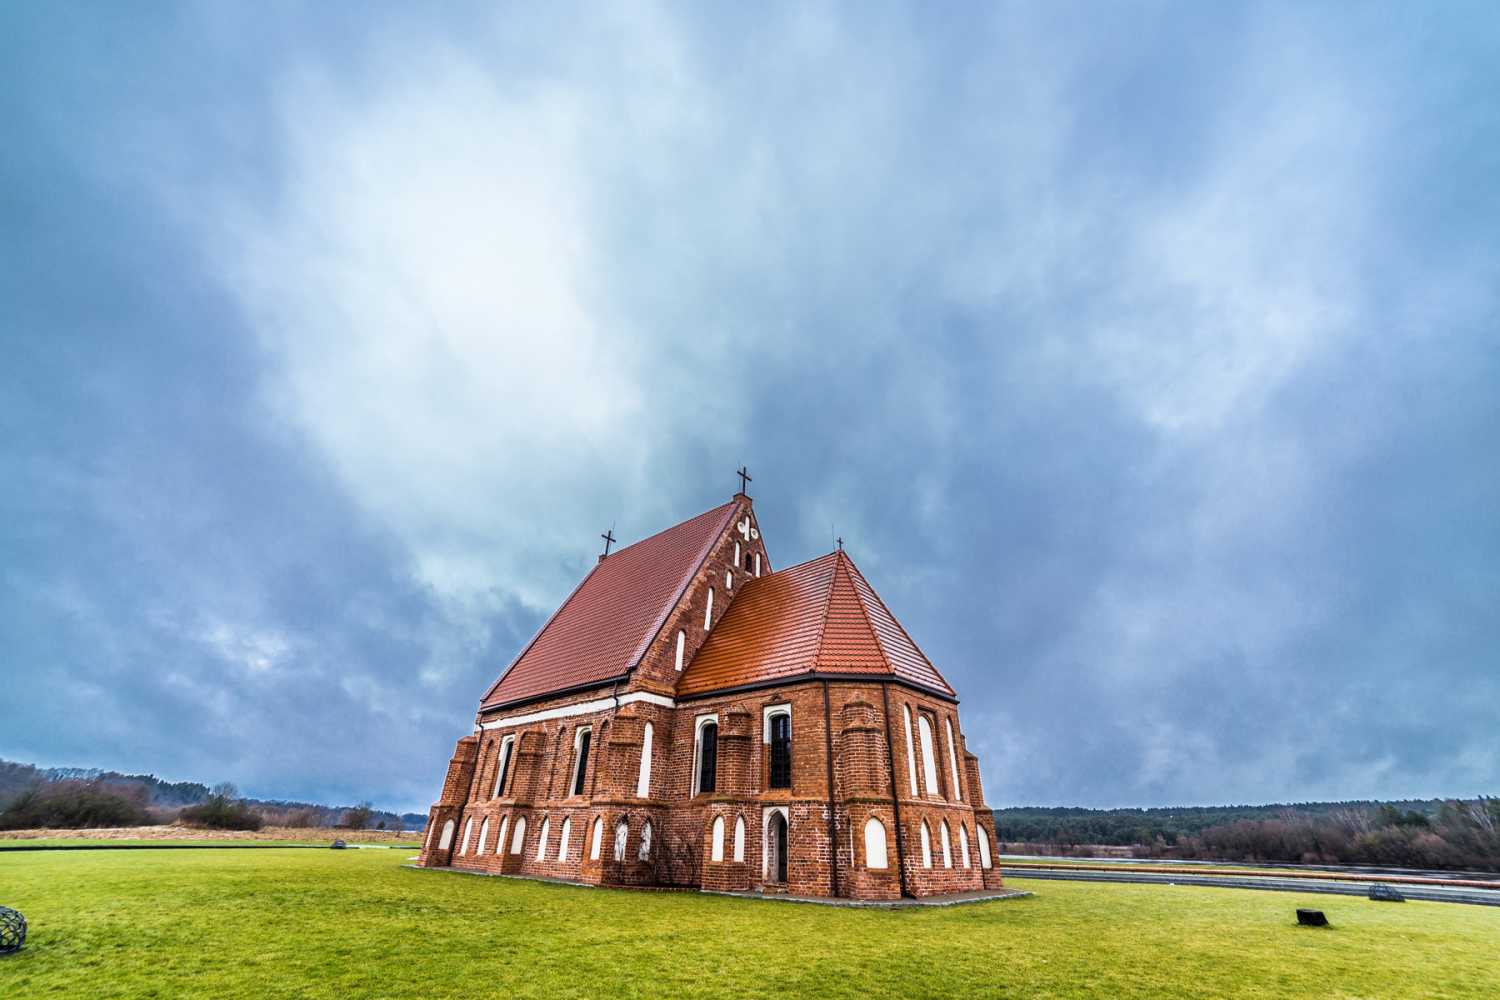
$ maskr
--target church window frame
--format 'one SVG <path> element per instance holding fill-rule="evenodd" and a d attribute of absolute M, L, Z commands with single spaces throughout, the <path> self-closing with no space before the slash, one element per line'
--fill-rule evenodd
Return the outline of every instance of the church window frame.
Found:
<path fill-rule="evenodd" d="M 733 861 L 740 863 L 744 861 L 746 826 L 743 815 L 737 815 L 734 832 L 733 851 Z"/>
<path fill-rule="evenodd" d="M 476 856 L 484 855 L 485 850 L 485 845 L 488 838 L 490 823 L 489 817 L 485 817 L 480 829 L 478 841 L 475 852 Z"/>
<path fill-rule="evenodd" d="M 725 838 L 725 824 L 723 816 L 715 816 L 711 826 L 711 837 L 710 860 L 714 862 L 723 862 L 724 858 Z"/>
<path fill-rule="evenodd" d="M 653 742 L 654 728 L 652 722 L 648 720 L 643 724 L 641 758 L 636 789 L 636 798 L 649 798 L 652 767 Z"/>
<path fill-rule="evenodd" d="M 459 852 L 460 857 L 468 855 L 473 829 L 473 818 L 471 815 L 466 821 L 461 846 Z"/>
<path fill-rule="evenodd" d="M 962 864 L 965 869 L 972 869 L 969 839 L 966 826 L 961 822 L 959 826 L 959 834 L 960 856 Z"/>
<path fill-rule="evenodd" d="M 629 832 L 628 820 L 622 818 L 615 824 L 612 856 L 615 862 L 620 863 L 624 862 L 627 853 Z"/>
<path fill-rule="evenodd" d="M 976 825 L 976 833 L 978 842 L 981 865 L 982 869 L 991 869 L 993 862 L 988 835 L 984 827 Z"/>
<path fill-rule="evenodd" d="M 909 705 L 902 704 L 904 724 L 907 764 L 911 794 L 913 798 L 919 795 L 916 766 L 915 747 L 913 738 L 911 710 Z"/>
<path fill-rule="evenodd" d="M 939 831 L 940 843 L 944 867 L 951 869 L 953 865 L 950 830 L 946 818 L 940 821 Z"/>
<path fill-rule="evenodd" d="M 947 742 L 947 747 L 952 785 L 950 799 L 961 802 L 963 799 L 956 754 L 956 745 L 954 731 L 951 718 L 945 716 L 944 723 Z"/>
<path fill-rule="evenodd" d="M 739 565 L 741 557 L 741 543 L 737 540 L 734 544 L 734 551 L 732 563 L 737 569 Z"/>
<path fill-rule="evenodd" d="M 692 787 L 692 796 L 716 792 L 718 717 L 715 713 L 696 717 L 695 724 Z M 712 743 L 705 744 L 706 731 L 712 726 Z"/>
<path fill-rule="evenodd" d="M 545 860 L 547 844 L 550 836 L 550 817 L 544 817 L 539 833 L 537 847 L 535 855 L 535 860 L 540 862 Z"/>
<path fill-rule="evenodd" d="M 637 853 L 637 860 L 641 862 L 649 862 L 651 858 L 653 831 L 651 822 L 647 819 L 642 826 Z"/>
<path fill-rule="evenodd" d="M 793 741 L 792 714 L 790 702 L 769 706 L 763 710 L 763 743 L 766 747 L 767 770 L 766 775 L 766 787 L 774 789 L 791 789 L 793 784 L 793 758 L 792 753 Z M 784 720 L 784 739 L 778 739 L 778 719 Z"/>
<path fill-rule="evenodd" d="M 527 821 L 525 815 L 517 818 L 512 834 L 509 854 L 514 855 L 521 855 L 524 849 Z"/>
<path fill-rule="evenodd" d="M 925 819 L 920 822 L 920 841 L 922 862 L 923 868 L 930 870 L 933 866 L 931 835 Z"/>
<path fill-rule="evenodd" d="M 504 857 L 505 849 L 506 837 L 509 830 L 509 825 L 510 815 L 502 816 L 495 841 L 494 848 L 494 853 L 498 856 Z"/>
<path fill-rule="evenodd" d="M 578 726 L 575 730 L 573 745 L 573 761 L 569 781 L 569 796 L 583 796 L 590 755 L 593 728 L 591 724 Z"/>
<path fill-rule="evenodd" d="M 505 791 L 506 781 L 512 760 L 516 736 L 512 734 L 503 738 L 497 753 L 497 768 L 494 788 L 491 798 L 501 798 Z"/>
<path fill-rule="evenodd" d="M 726 570 L 724 578 L 726 593 L 732 592 L 733 577 L 732 570 Z"/>
<path fill-rule="evenodd" d="M 598 815 L 595 819 L 592 826 L 591 843 L 589 850 L 590 860 L 596 861 L 600 859 L 602 847 L 603 823 L 603 815 Z"/>
<path fill-rule="evenodd" d="M 713 587 L 710 587 L 707 593 L 705 606 L 704 621 L 704 631 L 707 632 L 711 630 L 712 624 L 712 615 L 715 591 Z"/>
<path fill-rule="evenodd" d="M 888 840 L 884 824 L 876 817 L 870 816 L 864 826 L 865 867 L 874 870 L 887 870 L 889 866 Z"/>
<path fill-rule="evenodd" d="M 685 655 L 685 645 L 686 639 L 685 630 L 679 629 L 677 633 L 675 655 L 675 667 L 676 671 L 680 672 L 684 669 Z"/>
<path fill-rule="evenodd" d="M 570 847 L 571 829 L 571 817 L 565 817 L 560 831 L 556 859 L 559 863 L 567 861 Z"/>
<path fill-rule="evenodd" d="M 919 711 L 917 715 L 918 737 L 921 749 L 925 794 L 941 797 L 942 793 L 939 782 L 934 743 L 933 728 L 928 713 Z"/>
<path fill-rule="evenodd" d="M 758 578 L 761 576 L 761 554 L 757 551 L 754 558 L 754 576 Z"/>
<path fill-rule="evenodd" d="M 438 847 L 439 850 L 448 850 L 451 846 L 455 830 L 455 823 L 453 819 L 448 819 L 443 825 Z"/>

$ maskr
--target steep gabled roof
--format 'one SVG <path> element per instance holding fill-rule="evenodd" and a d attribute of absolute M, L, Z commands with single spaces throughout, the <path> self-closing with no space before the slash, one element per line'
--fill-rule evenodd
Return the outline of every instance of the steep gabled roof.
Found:
<path fill-rule="evenodd" d="M 952 698 L 956 694 L 902 628 L 844 551 L 837 551 L 814 560 L 746 583 L 685 671 L 676 689 L 679 697 L 815 674 L 887 675 Z"/>
<path fill-rule="evenodd" d="M 726 531 L 740 504 L 735 500 L 611 554 L 595 566 L 481 700 L 481 708 L 489 708 L 610 681 L 625 675 L 637 664 L 716 541 Z"/>

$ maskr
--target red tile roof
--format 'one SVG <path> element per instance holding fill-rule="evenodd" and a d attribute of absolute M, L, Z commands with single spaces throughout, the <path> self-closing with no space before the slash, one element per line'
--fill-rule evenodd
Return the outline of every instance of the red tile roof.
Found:
<path fill-rule="evenodd" d="M 952 698 L 957 696 L 884 605 L 846 553 L 839 551 L 746 583 L 683 674 L 676 691 L 682 697 L 813 673 L 830 674 L 889 675 Z"/>
<path fill-rule="evenodd" d="M 716 540 L 726 531 L 739 508 L 739 501 L 733 501 L 613 553 L 596 565 L 481 700 L 481 709 L 503 705 L 620 678 L 636 666 Z"/>

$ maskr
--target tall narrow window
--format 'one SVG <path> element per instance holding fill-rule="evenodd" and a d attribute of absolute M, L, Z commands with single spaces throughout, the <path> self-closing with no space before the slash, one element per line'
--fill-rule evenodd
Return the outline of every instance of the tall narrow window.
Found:
<path fill-rule="evenodd" d="M 599 860 L 602 846 L 603 818 L 601 816 L 596 818 L 592 830 L 592 835 L 590 849 L 590 860 Z"/>
<path fill-rule="evenodd" d="M 482 855 L 485 849 L 485 845 L 488 838 L 490 823 L 488 816 L 483 822 L 480 829 L 479 838 L 476 849 L 476 855 Z"/>
<path fill-rule="evenodd" d="M 953 868 L 950 834 L 946 820 L 940 821 L 940 837 L 944 868 Z"/>
<path fill-rule="evenodd" d="M 937 775 L 937 770 L 934 752 L 932 728 L 925 714 L 919 712 L 918 717 L 919 736 L 921 747 L 924 779 L 926 792 L 930 795 L 940 793 Z"/>
<path fill-rule="evenodd" d="M 494 846 L 494 854 L 503 856 L 505 852 L 505 846 L 506 836 L 509 825 L 509 815 L 502 818 L 497 834 Z"/>
<path fill-rule="evenodd" d="M 761 574 L 761 554 L 757 552 L 754 558 L 754 575 L 758 578 Z"/>
<path fill-rule="evenodd" d="M 964 868 L 971 868 L 971 860 L 969 842 L 966 828 L 961 822 L 959 834 L 960 852 L 962 864 Z"/>
<path fill-rule="evenodd" d="M 589 755 L 591 736 L 591 727 L 581 727 L 575 736 L 574 772 L 571 783 L 573 795 L 583 795 Z"/>
<path fill-rule="evenodd" d="M 918 795 L 918 789 L 914 747 L 912 733 L 912 724 L 909 706 L 903 705 L 903 712 L 905 732 L 906 753 L 911 793 L 914 797 Z"/>
<path fill-rule="evenodd" d="M 886 869 L 888 865 L 887 843 L 884 825 L 877 819 L 872 816 L 865 825 L 864 835 L 866 867 L 873 869 Z"/>
<path fill-rule="evenodd" d="M 743 816 L 737 817 L 734 831 L 733 854 L 733 860 L 736 862 L 744 862 L 745 822 Z"/>
<path fill-rule="evenodd" d="M 511 855 L 518 855 L 523 851 L 526 826 L 526 820 L 524 816 L 517 819 L 512 837 L 510 851 Z M 497 854 L 499 851 L 499 845 L 497 842 Z"/>
<path fill-rule="evenodd" d="M 737 541 L 734 544 L 734 556 L 733 561 L 736 566 L 739 564 L 741 556 L 741 543 Z"/>
<path fill-rule="evenodd" d="M 473 820 L 471 816 L 467 821 L 464 829 L 464 833 L 461 846 L 459 852 L 460 855 L 466 855 L 469 850 L 472 831 Z"/>
<path fill-rule="evenodd" d="M 560 833 L 556 859 L 559 863 L 567 860 L 570 847 L 569 843 L 571 835 L 571 817 L 565 817 Z"/>
<path fill-rule="evenodd" d="M 990 869 L 992 862 L 991 857 L 989 840 L 985 829 L 976 825 L 976 833 L 978 842 L 981 866 L 985 869 Z"/>
<path fill-rule="evenodd" d="M 685 641 L 685 631 L 679 630 L 677 634 L 675 657 L 675 667 L 677 671 L 682 671 L 684 667 Z"/>
<path fill-rule="evenodd" d="M 636 794 L 638 798 L 649 798 L 652 762 L 653 742 L 653 725 L 649 721 L 644 724 L 643 731 L 641 757 Z"/>
<path fill-rule="evenodd" d="M 623 818 L 617 825 L 615 829 L 613 859 L 617 862 L 624 862 L 628 838 L 628 824 Z"/>
<path fill-rule="evenodd" d="M 955 800 L 962 801 L 962 794 L 960 786 L 953 727 L 950 719 L 945 718 L 944 722 L 946 734 L 952 784 L 950 797 Z"/>
<path fill-rule="evenodd" d="M 920 825 L 920 837 L 922 861 L 924 868 L 932 868 L 932 850 L 931 839 L 928 827 L 924 819 Z"/>
<path fill-rule="evenodd" d="M 651 823 L 647 820 L 642 828 L 638 850 L 638 860 L 644 862 L 650 860 L 652 837 L 653 833 Z"/>
<path fill-rule="evenodd" d="M 716 791 L 716 776 L 717 726 L 715 721 L 709 720 L 700 724 L 698 732 L 698 764 L 695 794 L 710 793 Z"/>
<path fill-rule="evenodd" d="M 535 857 L 536 862 L 545 860 L 547 843 L 549 838 L 550 828 L 550 818 L 545 816 L 539 832 L 539 837 Z"/>
<path fill-rule="evenodd" d="M 502 796 L 506 789 L 509 766 L 511 760 L 514 744 L 514 736 L 508 736 L 502 742 L 499 752 L 499 757 L 496 775 L 496 780 L 492 797 L 497 798 Z"/>
<path fill-rule="evenodd" d="M 451 845 L 455 826 L 454 822 L 451 818 L 443 826 L 439 843 L 439 850 L 447 850 Z"/>
<path fill-rule="evenodd" d="M 705 632 L 711 628 L 714 597 L 714 591 L 711 587 L 707 594 L 705 609 L 704 626 Z"/>
<path fill-rule="evenodd" d="M 773 788 L 790 788 L 792 783 L 791 778 L 791 733 L 790 718 L 788 714 L 776 714 L 770 718 L 770 764 L 769 785 Z"/>
<path fill-rule="evenodd" d="M 722 862 L 724 857 L 725 826 L 723 816 L 714 818 L 711 829 L 711 861 Z"/>
<path fill-rule="evenodd" d="M 726 570 L 725 575 L 725 582 L 726 592 L 732 591 L 732 584 L 733 580 L 731 571 Z"/>
<path fill-rule="evenodd" d="M 751 552 L 747 551 L 744 557 L 744 568 L 747 573 L 751 573 L 753 564 Z M 756 557 L 756 561 L 758 562 L 758 557 Z"/>

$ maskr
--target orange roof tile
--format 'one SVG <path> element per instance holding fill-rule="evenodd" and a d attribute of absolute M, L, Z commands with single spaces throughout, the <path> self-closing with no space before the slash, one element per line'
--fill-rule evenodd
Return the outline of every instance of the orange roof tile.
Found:
<path fill-rule="evenodd" d="M 683 674 L 676 691 L 681 697 L 810 674 L 888 675 L 949 697 L 957 696 L 892 615 L 845 552 L 839 551 L 746 583 Z"/>
<path fill-rule="evenodd" d="M 611 554 L 595 566 L 484 696 L 480 708 L 490 708 L 594 684 L 602 684 L 623 676 L 637 664 L 715 542 L 728 527 L 740 506 L 735 500 Z"/>

